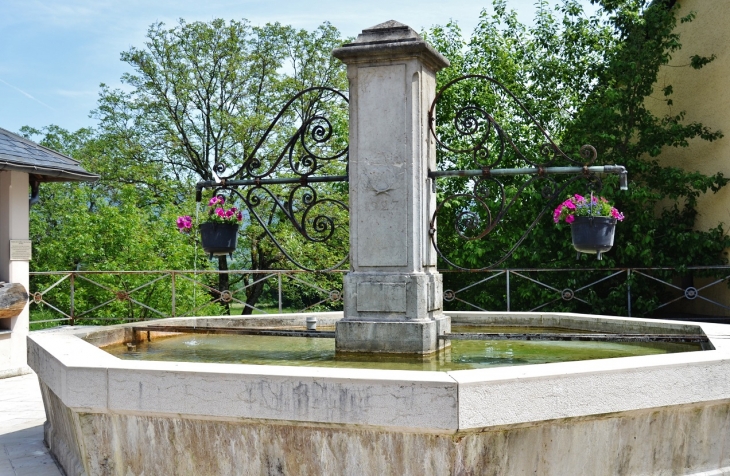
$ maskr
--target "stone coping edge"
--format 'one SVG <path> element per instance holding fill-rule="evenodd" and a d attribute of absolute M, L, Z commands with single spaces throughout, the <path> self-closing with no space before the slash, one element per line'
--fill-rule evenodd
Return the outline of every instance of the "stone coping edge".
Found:
<path fill-rule="evenodd" d="M 709 336 L 715 350 L 669 354 L 445 372 L 356 369 L 139 361 L 120 360 L 78 337 L 79 330 L 31 333 L 29 337 L 29 364 L 47 386 L 69 407 L 77 411 L 88 412 L 174 415 L 220 419 L 256 419 L 365 426 L 424 432 L 452 432 L 489 427 L 613 413 L 730 399 L 730 325 L 693 323 L 570 314 L 542 313 L 540 318 L 617 325 L 627 321 L 639 326 L 670 328 L 696 327 Z M 473 322 L 481 314 L 485 320 L 492 320 L 498 313 L 468 313 Z M 538 314 L 524 316 L 534 319 Z"/>

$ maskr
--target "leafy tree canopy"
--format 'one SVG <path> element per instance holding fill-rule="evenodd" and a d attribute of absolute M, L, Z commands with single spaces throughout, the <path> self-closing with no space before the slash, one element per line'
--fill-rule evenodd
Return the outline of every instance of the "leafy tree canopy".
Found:
<path fill-rule="evenodd" d="M 87 169 L 103 176 L 99 183 L 44 185 L 41 205 L 33 208 L 33 234 L 39 241 L 37 264 L 45 270 L 61 269 L 199 269 L 209 266 L 190 236 L 178 234 L 174 225 L 176 215 L 194 214 L 194 184 L 200 180 L 215 180 L 214 165 L 221 164 L 227 174 L 237 170 L 259 145 L 255 158 L 263 164 L 274 161 L 293 132 L 304 121 L 321 112 L 328 93 L 321 90 L 301 98 L 279 118 L 276 129 L 262 142 L 264 133 L 284 104 L 297 92 L 310 86 L 325 86 L 345 91 L 347 84 L 343 66 L 329 54 L 341 41 L 338 30 L 326 23 L 313 31 L 299 30 L 276 23 L 258 27 L 243 21 L 214 20 L 209 22 L 180 23 L 170 28 L 159 22 L 149 28 L 145 44 L 122 52 L 121 59 L 131 66 L 131 72 L 122 76 L 123 90 L 101 85 L 98 108 L 91 114 L 100 121 L 97 129 L 85 129 L 72 133 L 53 126 L 40 130 L 28 128 L 23 133 L 40 139 L 43 144 L 79 159 Z M 286 267 L 286 261 L 251 218 L 239 241 L 239 251 L 234 257 L 234 266 L 241 269 L 267 270 Z M 281 241 L 292 245 L 296 256 L 311 265 L 313 259 L 333 259 L 332 255 L 345 256 L 347 239 L 337 239 L 335 249 L 325 250 L 322 245 L 302 247 L 280 214 L 265 213 L 259 210 Z M 236 289 L 247 284 L 245 299 L 253 306 L 264 290 L 265 283 L 243 276 L 229 281 L 228 275 L 221 273 L 218 289 Z M 335 110 L 334 128 L 347 130 L 347 123 L 341 107 Z M 218 261 L 221 271 L 229 268 L 223 256 Z"/>
<path fill-rule="evenodd" d="M 718 140 L 723 134 L 700 123 L 685 121 L 683 112 L 658 118 L 644 105 L 647 96 L 659 93 L 671 102 L 672 86 L 658 87 L 656 81 L 660 67 L 667 64 L 682 46 L 674 28 L 678 21 L 692 21 L 694 13 L 678 20 L 675 2 L 631 0 L 595 1 L 597 12 L 589 16 L 576 0 L 564 0 L 551 8 L 547 1 L 539 2 L 534 26 L 522 25 L 504 0 L 494 0 L 492 13 L 483 12 L 473 36 L 466 41 L 455 23 L 429 30 L 428 37 L 450 60 L 453 65 L 438 74 L 440 86 L 463 74 L 480 74 L 496 78 L 514 93 L 568 156 L 578 158 L 581 145 L 591 144 L 598 150 L 597 164 L 622 164 L 629 170 L 629 192 L 618 192 L 617 177 L 604 178 L 601 194 L 609 198 L 626 216 L 626 221 L 618 225 L 614 249 L 601 261 L 576 261 L 566 225 L 554 226 L 548 212 L 502 267 L 631 267 L 707 265 L 725 263 L 724 252 L 730 243 L 721 224 L 708 231 L 694 229 L 698 196 L 721 189 L 729 181 L 720 173 L 709 175 L 662 165 L 657 156 L 667 147 L 688 147 L 691 139 Z M 539 186 L 529 187 L 502 223 L 483 239 L 462 243 L 451 230 L 460 229 L 459 214 L 474 206 L 456 202 L 440 216 L 439 245 L 450 252 L 449 259 L 466 267 L 478 268 L 492 262 L 507 252 L 546 205 Z M 444 141 L 458 140 L 457 124 L 459 107 L 476 103 L 486 108 L 524 154 L 538 164 L 549 164 L 552 155 L 540 155 L 544 137 L 521 108 L 498 89 L 467 82 L 460 88 L 453 88 L 439 104 L 437 120 Z M 481 169 L 478 157 L 441 150 L 441 168 Z M 440 185 L 441 200 L 453 194 L 489 187 L 456 180 Z M 500 167 L 522 167 L 526 163 L 508 147 Z M 691 68 L 699 69 L 714 59 L 711 52 L 693 52 Z M 506 199 L 512 199 L 525 179 L 504 180 Z M 491 217 L 484 207 L 475 209 L 483 225 L 491 222 L 498 201 L 490 199 Z M 587 194 L 586 183 L 578 182 L 565 193 Z M 496 292 L 473 297 L 483 303 L 504 293 Z"/>

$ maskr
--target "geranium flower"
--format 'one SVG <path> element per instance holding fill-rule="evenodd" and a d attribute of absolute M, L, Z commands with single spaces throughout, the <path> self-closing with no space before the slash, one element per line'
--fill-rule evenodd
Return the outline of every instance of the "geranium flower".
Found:
<path fill-rule="evenodd" d="M 562 212 L 562 205 L 559 205 L 554 211 L 553 215 L 553 219 L 555 223 L 558 223 L 560 219 L 560 215 Z"/>
<path fill-rule="evenodd" d="M 176 221 L 177 227 L 180 232 L 188 232 L 192 227 L 192 218 L 189 216 L 179 216 Z"/>
<path fill-rule="evenodd" d="M 215 195 L 209 199 L 208 204 L 209 208 L 206 221 L 216 223 L 237 225 L 241 222 L 243 217 L 241 211 L 235 207 L 231 207 L 227 209 L 224 205 L 227 199 L 220 195 Z M 182 216 L 177 218 L 177 227 L 182 232 L 188 232 L 192 227 L 192 218 L 189 216 Z"/>
<path fill-rule="evenodd" d="M 612 207 L 610 212 L 612 217 L 616 219 L 618 221 L 623 221 L 624 217 L 624 215 L 617 210 L 618 209 Z"/>
<path fill-rule="evenodd" d="M 573 223 L 576 216 L 595 217 L 612 217 L 619 221 L 624 220 L 624 215 L 622 214 L 610 204 L 606 198 L 594 196 L 587 198 L 577 194 L 574 194 L 564 201 L 554 210 L 553 217 L 553 222 L 558 223 L 564 218 L 566 223 Z"/>
<path fill-rule="evenodd" d="M 223 205 L 225 202 L 225 198 L 222 196 L 213 196 L 208 203 L 208 206 L 214 206 L 218 204 Z"/>

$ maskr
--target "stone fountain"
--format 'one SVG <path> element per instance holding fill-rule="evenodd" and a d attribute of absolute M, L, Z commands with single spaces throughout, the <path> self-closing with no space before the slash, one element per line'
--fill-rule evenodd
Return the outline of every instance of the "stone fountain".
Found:
<path fill-rule="evenodd" d="M 453 323 L 546 326 L 605 332 L 628 332 L 708 336 L 706 351 L 598 360 L 445 372 L 273 366 L 119 360 L 98 347 L 142 338 L 155 339 L 159 331 L 139 331 L 140 325 L 88 329 L 72 328 L 29 336 L 29 365 L 38 373 L 48 420 L 45 427 L 46 443 L 69 475 L 140 475 L 144 474 L 211 475 L 265 474 L 274 475 L 349 474 L 355 475 L 592 474 L 730 474 L 730 332 L 722 325 L 548 313 L 444 313 L 442 307 L 442 285 L 427 230 L 436 203 L 427 171 L 435 166 L 435 148 L 426 113 L 435 96 L 435 73 L 449 63 L 408 27 L 391 21 L 363 31 L 356 41 L 333 52 L 347 65 L 350 84 L 350 181 L 351 271 L 345 279 L 345 312 L 318 315 L 319 325 L 336 324 L 337 352 L 427 354 L 449 343 L 440 337 Z M 154 322 L 154 326 L 227 327 L 255 326 L 256 317 L 172 318 Z M 304 326 L 307 315 L 273 315 L 267 322 Z"/>

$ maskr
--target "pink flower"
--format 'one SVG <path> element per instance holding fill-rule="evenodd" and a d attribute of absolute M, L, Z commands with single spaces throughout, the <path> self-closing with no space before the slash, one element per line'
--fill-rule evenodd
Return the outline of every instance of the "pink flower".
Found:
<path fill-rule="evenodd" d="M 225 198 L 222 196 L 213 196 L 210 200 L 208 204 L 208 206 L 213 206 L 217 204 L 223 205 L 225 202 Z"/>
<path fill-rule="evenodd" d="M 563 205 L 560 205 L 554 210 L 553 219 L 555 223 L 558 223 L 559 222 L 561 213 L 562 213 Z"/>
<path fill-rule="evenodd" d="M 579 201 L 583 201 L 586 199 L 583 196 L 576 194 L 575 193 L 574 198 Z"/>
<path fill-rule="evenodd" d="M 223 208 L 218 207 L 218 208 L 215 209 L 215 213 L 218 217 L 225 218 L 225 212 Z"/>
<path fill-rule="evenodd" d="M 612 217 L 616 219 L 617 221 L 621 221 L 624 219 L 624 215 L 617 210 L 617 209 L 612 207 L 610 212 Z"/>
<path fill-rule="evenodd" d="M 571 223 L 575 220 L 575 217 L 572 215 L 568 215 L 566 218 L 566 223 L 570 224 Z"/>
<path fill-rule="evenodd" d="M 236 218 L 238 221 L 242 221 L 242 214 L 239 210 L 236 214 Z"/>
<path fill-rule="evenodd" d="M 225 218 L 232 218 L 234 216 L 234 212 L 231 210 L 229 210 L 225 212 Z"/>
<path fill-rule="evenodd" d="M 567 201 L 566 200 L 565 205 L 568 209 L 576 209 L 576 205 L 571 201 Z"/>
<path fill-rule="evenodd" d="M 186 232 L 190 229 L 192 228 L 192 218 L 189 216 L 179 216 L 176 221 L 177 227 L 180 232 Z"/>

